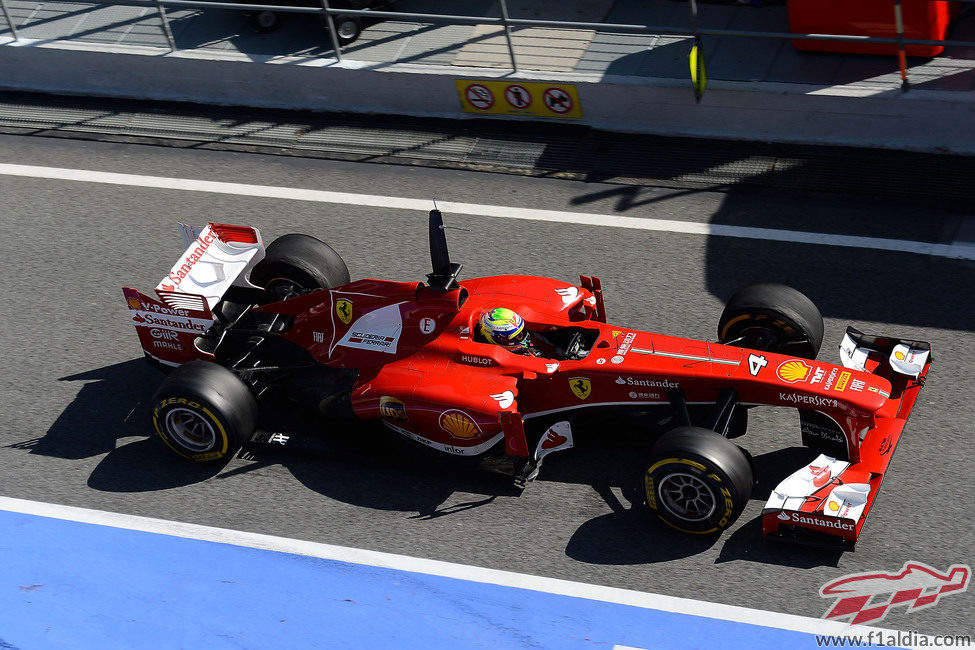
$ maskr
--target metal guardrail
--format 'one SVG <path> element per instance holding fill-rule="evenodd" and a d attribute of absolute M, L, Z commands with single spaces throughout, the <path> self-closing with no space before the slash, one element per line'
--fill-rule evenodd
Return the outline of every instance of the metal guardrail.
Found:
<path fill-rule="evenodd" d="M 313 14 L 321 15 L 325 20 L 337 60 L 342 61 L 343 53 L 335 27 L 335 16 L 352 16 L 398 20 L 407 19 L 442 24 L 494 25 L 503 28 L 512 70 L 519 71 L 516 53 L 511 31 L 513 27 L 539 27 L 621 33 L 692 37 L 699 45 L 701 37 L 706 36 L 891 44 L 898 46 L 901 74 L 905 89 L 908 85 L 906 75 L 905 48 L 910 45 L 975 47 L 975 42 L 969 41 L 916 39 L 905 38 L 901 10 L 901 0 L 891 0 L 897 35 L 893 37 L 876 37 L 836 34 L 806 34 L 742 30 L 715 29 L 699 27 L 697 17 L 697 0 L 688 0 L 690 11 L 690 27 L 684 28 L 679 27 L 608 23 L 598 23 L 512 18 L 509 14 L 506 0 L 498 0 L 501 17 L 417 13 L 374 10 L 357 10 L 331 7 L 328 0 L 321 0 L 321 7 L 304 7 L 196 0 L 119 0 L 112 2 L 86 2 L 82 0 L 66 0 L 86 4 L 94 4 L 153 7 L 157 10 L 163 32 L 171 52 L 178 49 L 169 24 L 166 7 L 207 9 L 211 8 Z M 21 40 L 5 0 L 0 0 L 0 5 L 14 41 Z M 975 0 L 953 0 L 960 3 L 975 4 Z"/>

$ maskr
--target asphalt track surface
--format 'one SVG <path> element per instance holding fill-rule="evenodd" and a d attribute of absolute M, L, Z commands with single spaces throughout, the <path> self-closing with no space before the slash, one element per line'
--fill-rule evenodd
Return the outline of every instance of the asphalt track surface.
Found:
<path fill-rule="evenodd" d="M 540 478 L 520 497 L 496 478 L 389 453 L 366 441 L 376 457 L 275 453 L 235 459 L 223 468 L 194 467 L 171 457 L 148 434 L 146 403 L 162 376 L 145 364 L 121 295 L 122 284 L 149 291 L 181 252 L 174 220 L 235 222 L 260 226 L 267 240 L 295 230 L 319 236 L 344 254 L 353 276 L 416 280 L 428 272 L 425 212 L 0 175 L 0 222 L 3 228 L 0 351 L 4 380 L 0 388 L 0 493 L 7 496 L 208 525 L 816 617 L 830 604 L 819 596 L 820 585 L 849 573 L 897 569 L 912 559 L 944 571 L 950 564 L 972 564 L 973 400 L 973 262 L 905 253 L 448 214 L 449 234 L 452 256 L 465 264 L 465 276 L 524 272 L 572 280 L 581 272 L 602 277 L 610 320 L 630 327 L 712 339 L 723 300 L 739 285 L 767 279 L 792 284 L 812 297 L 826 317 L 826 342 L 819 358 L 832 361 L 844 326 L 931 341 L 935 361 L 855 554 L 773 545 L 760 539 L 759 513 L 771 487 L 813 455 L 799 446 L 797 416 L 790 410 L 754 411 L 744 443 L 756 457 L 761 479 L 751 502 L 732 530 L 717 538 L 688 538 L 649 519 L 634 488 L 643 458 L 640 450 L 593 444 L 547 459 Z M 927 205 L 728 190 L 717 192 L 591 183 L 460 171 L 0 135 L 0 162 L 543 209 L 944 242 L 967 230 L 965 214 L 946 213 L 935 196 Z M 970 591 L 918 612 L 894 608 L 881 625 L 928 634 L 972 634 L 975 608 Z M 362 438 L 366 428 L 343 433 Z"/>

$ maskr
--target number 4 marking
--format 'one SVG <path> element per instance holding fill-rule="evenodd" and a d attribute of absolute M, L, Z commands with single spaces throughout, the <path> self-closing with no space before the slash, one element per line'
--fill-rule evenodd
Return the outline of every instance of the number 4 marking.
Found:
<path fill-rule="evenodd" d="M 749 369 L 750 375 L 757 376 L 763 367 L 764 368 L 768 363 L 766 357 L 754 354 L 750 354 L 748 358 Z"/>

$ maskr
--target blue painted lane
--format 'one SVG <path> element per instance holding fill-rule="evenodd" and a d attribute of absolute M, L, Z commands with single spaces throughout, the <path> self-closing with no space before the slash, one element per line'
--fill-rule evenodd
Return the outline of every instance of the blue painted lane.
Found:
<path fill-rule="evenodd" d="M 385 648 L 612 648 L 617 645 L 639 648 L 817 648 L 812 634 L 656 610 L 518 588 L 120 528 L 0 511 L 0 648 L 31 650 L 41 648 Z"/>

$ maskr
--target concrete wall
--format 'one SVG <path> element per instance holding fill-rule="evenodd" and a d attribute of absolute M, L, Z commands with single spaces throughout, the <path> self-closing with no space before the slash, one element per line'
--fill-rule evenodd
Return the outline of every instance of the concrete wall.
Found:
<path fill-rule="evenodd" d="M 0 88 L 83 95 L 192 101 L 200 103 L 435 117 L 469 118 L 462 110 L 454 82 L 456 78 L 493 78 L 500 74 L 493 70 L 391 64 L 364 64 L 360 62 L 291 58 L 255 58 L 233 53 L 191 51 L 171 53 L 159 49 L 124 46 L 98 46 L 79 43 L 33 43 L 24 41 L 0 43 Z M 712 81 L 701 103 L 696 104 L 688 81 L 631 77 L 601 77 L 593 75 L 522 73 L 504 79 L 572 83 L 577 86 L 584 115 L 582 123 L 598 128 L 627 132 L 818 143 L 975 153 L 975 93 L 893 89 L 884 92 L 852 86 L 830 88 L 799 85 Z M 523 117 L 498 117 L 519 120 Z"/>

